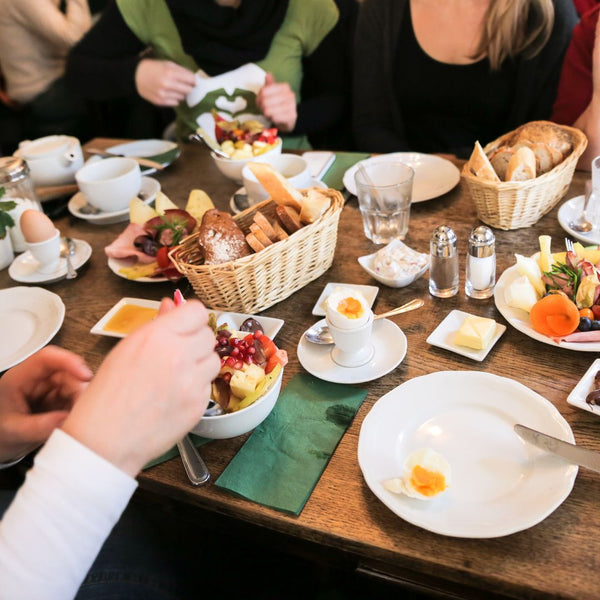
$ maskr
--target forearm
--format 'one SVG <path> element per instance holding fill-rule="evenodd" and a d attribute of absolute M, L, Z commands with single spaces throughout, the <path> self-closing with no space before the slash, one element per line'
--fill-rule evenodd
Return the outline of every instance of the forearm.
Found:
<path fill-rule="evenodd" d="M 594 97 L 586 109 L 575 122 L 573 126 L 582 130 L 586 135 L 588 139 L 588 144 L 578 163 L 577 169 L 591 171 L 591 163 L 594 158 L 600 155 L 600 98 Z"/>
<path fill-rule="evenodd" d="M 121 515 L 137 485 L 134 480 L 63 432 L 58 429 L 38 454 L 25 482 L 0 522 L 0 589 L 6 598 L 43 598 L 48 599 L 73 597 L 109 533 Z"/>

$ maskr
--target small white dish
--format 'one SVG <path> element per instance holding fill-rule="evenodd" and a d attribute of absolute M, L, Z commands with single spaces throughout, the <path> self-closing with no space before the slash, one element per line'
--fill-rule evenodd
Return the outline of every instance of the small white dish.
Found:
<path fill-rule="evenodd" d="M 452 162 L 439 156 L 413 152 L 398 152 L 371 157 L 355 164 L 346 171 L 343 177 L 344 187 L 355 196 L 357 191 L 354 176 L 360 164 L 383 162 L 394 160 L 402 162 L 413 168 L 415 172 L 413 185 L 412 204 L 426 201 L 440 196 L 452 190 L 460 181 L 460 171 Z"/>
<path fill-rule="evenodd" d="M 89 332 L 96 335 L 105 335 L 111 337 L 124 338 L 128 334 L 121 332 L 106 330 L 105 328 L 108 322 L 120 311 L 123 306 L 129 305 L 158 310 L 160 306 L 160 302 L 151 300 L 125 297 L 118 302 L 95 324 Z"/>
<path fill-rule="evenodd" d="M 96 214 L 89 214 L 81 211 L 81 208 L 89 204 L 83 193 L 79 192 L 70 199 L 68 206 L 68 210 L 74 216 L 87 221 L 93 224 L 99 225 L 112 224 L 129 220 L 129 208 L 120 211 L 110 212 L 100 212 Z M 145 204 L 149 204 L 153 202 L 161 188 L 160 183 L 156 180 L 152 178 L 143 176 L 140 191 Z"/>
<path fill-rule="evenodd" d="M 118 276 L 132 282 L 151 283 L 158 283 L 170 281 L 170 279 L 164 276 L 150 277 L 141 277 L 134 279 L 130 279 L 120 272 L 121 269 L 133 267 L 138 263 L 137 258 L 133 257 L 129 258 L 121 259 L 110 257 L 107 260 L 109 269 Z"/>
<path fill-rule="evenodd" d="M 398 277 L 387 277 L 377 272 L 374 266 L 374 260 L 377 253 L 387 248 L 402 244 L 405 245 L 401 240 L 395 240 L 376 252 L 369 255 L 359 257 L 358 261 L 362 268 L 376 280 L 387 286 L 397 288 L 406 287 L 422 276 L 429 268 L 430 262 L 429 255 L 423 253 L 419 253 L 408 247 L 408 250 L 412 253 L 416 253 L 422 256 L 425 263 L 423 266 L 413 273 L 407 273 Z"/>
<path fill-rule="evenodd" d="M 354 284 L 338 283 L 331 282 L 326 285 L 313 308 L 312 314 L 316 316 L 325 316 L 326 314 L 325 304 L 328 297 L 336 288 L 341 287 L 359 292 L 364 297 L 368 304 L 369 308 L 372 308 L 379 291 L 378 287 L 374 286 Z"/>
<path fill-rule="evenodd" d="M 589 233 L 578 232 L 570 227 L 570 223 L 579 219 L 583 208 L 584 196 L 580 195 L 565 201 L 558 210 L 558 220 L 562 228 L 573 237 L 585 245 L 600 245 L 600 230 L 594 227 Z"/>
<path fill-rule="evenodd" d="M 66 258 L 61 257 L 54 271 L 49 273 L 43 273 L 38 270 L 39 264 L 28 249 L 15 258 L 9 268 L 9 276 L 16 281 L 26 283 L 51 283 L 64 279 L 67 273 Z M 88 261 L 92 253 L 92 248 L 86 241 L 78 239 L 73 239 L 75 246 L 75 253 L 71 258 L 73 266 L 76 270 Z"/>
<path fill-rule="evenodd" d="M 240 208 L 239 208 L 235 202 L 235 195 L 247 195 L 246 187 L 241 187 L 231 196 L 229 204 L 229 208 L 233 214 L 237 214 L 241 212 Z M 325 183 L 321 181 L 316 179 L 312 179 L 310 187 L 315 187 L 323 189 L 328 189 L 328 187 Z"/>
<path fill-rule="evenodd" d="M 0 346 L 0 373 L 19 363 L 47 344 L 51 340 L 61 327 L 65 316 L 65 306 L 61 299 L 58 295 L 40 287 L 31 287 L 19 286 L 0 290 L 0 338 L 2 342 Z"/>
<path fill-rule="evenodd" d="M 600 415 L 600 405 L 587 404 L 586 399 L 587 395 L 591 392 L 594 386 L 593 385 L 596 374 L 600 369 L 600 359 L 596 359 L 591 365 L 588 370 L 583 376 L 567 398 L 567 403 L 578 408 Z"/>
<path fill-rule="evenodd" d="M 489 352 L 506 330 L 506 326 L 496 323 L 495 333 L 488 347 L 482 350 L 478 350 L 463 346 L 458 345 L 453 342 L 454 336 L 464 321 L 471 314 L 458 310 L 452 310 L 429 336 L 426 341 L 430 344 L 456 353 L 471 359 L 478 361 L 483 361 Z"/>
<path fill-rule="evenodd" d="M 308 342 L 303 334 L 298 344 L 297 351 L 298 360 L 306 371 L 323 380 L 338 383 L 351 384 L 368 382 L 379 378 L 390 372 L 401 363 L 407 353 L 407 340 L 402 330 L 394 322 L 387 319 L 381 319 L 374 322 L 371 343 L 374 349 L 373 357 L 364 365 L 357 367 L 342 367 L 333 360 L 332 353 L 336 347 L 332 345 L 321 345 Z M 326 324 L 325 318 L 316 324 Z"/>

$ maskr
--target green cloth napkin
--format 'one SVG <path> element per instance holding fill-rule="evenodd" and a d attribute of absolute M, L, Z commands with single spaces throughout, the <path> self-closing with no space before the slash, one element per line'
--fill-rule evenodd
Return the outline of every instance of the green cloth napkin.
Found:
<path fill-rule="evenodd" d="M 371 155 L 367 153 L 349 152 L 338 152 L 334 161 L 321 180 L 331 188 L 339 190 L 344 190 L 343 177 L 348 169 L 355 164 L 360 161 L 370 157 Z"/>
<path fill-rule="evenodd" d="M 173 458 L 178 456 L 179 452 L 177 446 L 174 446 L 173 448 L 162 455 L 152 460 L 147 464 L 145 465 L 144 470 L 162 463 Z M 198 447 L 213 440 L 205 438 L 190 433 L 189 435 L 193 442 L 196 447 Z"/>
<path fill-rule="evenodd" d="M 326 382 L 306 374 L 296 374 L 282 392 L 271 414 L 255 430 L 215 483 L 219 487 L 263 505 L 296 515 L 300 514 L 339 442 L 366 396 L 366 390 L 344 385 Z"/>

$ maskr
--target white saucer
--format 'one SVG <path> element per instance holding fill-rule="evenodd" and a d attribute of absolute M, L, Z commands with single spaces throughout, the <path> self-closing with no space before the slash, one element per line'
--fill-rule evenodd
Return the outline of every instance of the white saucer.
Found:
<path fill-rule="evenodd" d="M 129 220 L 129 207 L 121 211 L 109 212 L 100 212 L 96 214 L 88 214 L 81 212 L 81 208 L 87 204 L 85 197 L 80 191 L 71 198 L 68 204 L 68 210 L 74 216 L 87 221 L 91 223 L 100 225 L 116 223 Z M 149 204 L 153 202 L 161 188 L 160 183 L 156 180 L 150 177 L 143 176 L 140 193 L 144 195 L 144 203 Z"/>
<path fill-rule="evenodd" d="M 37 270 L 39 265 L 38 261 L 33 257 L 31 253 L 27 250 L 15 258 L 9 267 L 9 276 L 15 281 L 27 283 L 50 283 L 64 279 L 67 273 L 66 258 L 60 258 L 58 265 L 54 272 L 50 273 L 42 273 Z M 77 269 L 87 262 L 92 253 L 92 248 L 85 240 L 73 239 L 75 246 L 75 253 L 71 260 L 74 268 Z"/>
<path fill-rule="evenodd" d="M 333 345 L 319 345 L 307 341 L 303 335 L 298 343 L 297 354 L 300 363 L 309 373 L 323 380 L 338 383 L 350 384 L 367 382 L 377 379 L 390 372 L 401 363 L 407 353 L 407 341 L 405 335 L 398 325 L 387 319 L 382 319 L 374 322 L 371 342 L 374 348 L 374 356 L 368 363 L 362 366 L 353 368 L 343 367 L 334 362 L 331 354 L 334 347 Z M 325 324 L 325 318 L 318 323 Z"/>
<path fill-rule="evenodd" d="M 558 219 L 562 228 L 573 237 L 585 245 L 600 245 L 600 230 L 594 227 L 589 233 L 578 232 L 570 227 L 569 223 L 578 219 L 581 214 L 583 206 L 584 196 L 580 195 L 564 202 L 559 209 L 558 214 Z"/>
<path fill-rule="evenodd" d="M 229 204 L 230 209 L 233 214 L 237 214 L 242 211 L 238 207 L 235 202 L 234 196 L 238 194 L 246 195 L 246 191 L 245 187 L 241 187 L 231 196 Z M 325 183 L 317 179 L 312 179 L 310 187 L 315 187 L 323 189 L 327 189 L 329 187 Z"/>

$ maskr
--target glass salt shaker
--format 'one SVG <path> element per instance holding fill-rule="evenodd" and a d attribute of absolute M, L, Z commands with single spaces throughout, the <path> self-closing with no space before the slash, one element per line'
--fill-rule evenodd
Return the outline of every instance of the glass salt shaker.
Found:
<path fill-rule="evenodd" d="M 478 299 L 483 299 L 491 297 L 495 288 L 496 273 L 495 236 L 491 229 L 485 226 L 478 226 L 472 230 L 468 242 L 468 251 L 466 265 L 466 269 L 465 292 L 467 296 Z"/>
<path fill-rule="evenodd" d="M 433 231 L 430 242 L 430 259 L 431 257 L 430 269 L 429 290 L 432 295 L 437 297 L 444 298 L 450 297 L 457 294 L 459 286 L 459 268 L 457 246 L 457 238 L 455 233 L 451 227 L 443 225 L 438 227 Z"/>
<path fill-rule="evenodd" d="M 14 201 L 17 206 L 9 212 L 15 223 L 9 231 L 14 251 L 19 252 L 25 251 L 26 247 L 19 223 L 21 214 L 27 209 L 43 210 L 37 198 L 29 172 L 29 167 L 23 159 L 13 156 L 0 157 L 0 186 L 6 190 L 0 201 Z"/>

